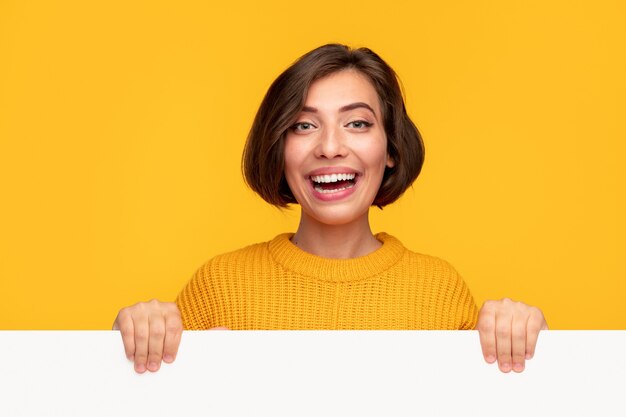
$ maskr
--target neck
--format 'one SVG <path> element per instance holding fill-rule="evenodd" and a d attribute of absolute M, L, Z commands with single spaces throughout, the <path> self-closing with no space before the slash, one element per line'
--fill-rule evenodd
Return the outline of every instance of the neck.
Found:
<path fill-rule="evenodd" d="M 345 259 L 354 258 L 367 255 L 380 247 L 382 243 L 376 239 L 371 231 L 367 214 L 357 221 L 343 225 L 330 225 L 321 223 L 303 213 L 302 212 L 299 226 L 297 231 L 290 241 L 300 248 L 309 253 L 326 258 Z"/>

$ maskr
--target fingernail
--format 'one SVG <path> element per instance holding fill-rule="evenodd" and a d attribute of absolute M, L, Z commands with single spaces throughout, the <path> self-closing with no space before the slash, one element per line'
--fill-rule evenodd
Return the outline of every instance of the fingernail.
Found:
<path fill-rule="evenodd" d="M 532 354 L 530 353 L 526 353 L 525 359 L 526 357 L 526 359 L 530 359 L 532 358 Z"/>
<path fill-rule="evenodd" d="M 134 355 L 132 354 L 130 355 L 128 355 L 127 358 L 129 361 L 133 361 L 134 359 Z"/>
<path fill-rule="evenodd" d="M 489 355 L 486 357 L 486 361 L 489 363 L 491 363 L 495 362 L 496 358 L 494 355 Z"/>
<path fill-rule="evenodd" d="M 505 362 L 501 364 L 501 369 L 506 372 L 510 371 L 510 364 Z"/>
<path fill-rule="evenodd" d="M 135 364 L 135 369 L 138 373 L 142 373 L 146 371 L 146 369 L 145 364 Z"/>
<path fill-rule="evenodd" d="M 152 361 L 148 363 L 148 368 L 150 371 L 154 371 L 158 370 L 159 366 L 159 364 L 153 361 Z"/>
<path fill-rule="evenodd" d="M 169 363 L 173 361 L 174 359 L 172 355 L 166 354 L 168 355 L 164 355 L 163 359 L 164 361 Z"/>
<path fill-rule="evenodd" d="M 515 363 L 513 367 L 513 369 L 517 372 L 522 372 L 524 369 L 524 364 L 519 363 Z"/>

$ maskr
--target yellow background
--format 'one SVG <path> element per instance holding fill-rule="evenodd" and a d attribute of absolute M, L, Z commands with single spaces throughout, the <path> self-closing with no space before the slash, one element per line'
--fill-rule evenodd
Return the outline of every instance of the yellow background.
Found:
<path fill-rule="evenodd" d="M 0 329 L 109 329 L 119 307 L 153 297 L 172 301 L 197 267 L 213 256 L 296 229 L 299 209 L 281 211 L 269 206 L 244 186 L 240 173 L 240 154 L 253 116 L 270 82 L 298 56 L 326 42 L 372 47 L 397 70 L 406 90 L 408 110 L 424 136 L 427 152 L 423 174 L 399 202 L 380 211 L 372 210 L 373 229 L 396 235 L 410 249 L 448 259 L 466 279 L 479 305 L 486 299 L 506 296 L 542 307 L 552 329 L 626 329 L 626 167 L 626 3 L 619 1 L 393 1 L 231 2 L 33 1 L 1 1 L 0 6 Z"/>

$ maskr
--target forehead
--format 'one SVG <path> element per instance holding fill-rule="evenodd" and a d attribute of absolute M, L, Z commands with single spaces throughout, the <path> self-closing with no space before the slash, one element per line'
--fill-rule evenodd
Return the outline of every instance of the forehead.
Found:
<path fill-rule="evenodd" d="M 373 85 L 367 76 L 355 70 L 345 70 L 333 73 L 315 81 L 309 88 L 305 102 L 305 106 L 315 107 L 319 109 L 331 111 L 346 105 L 358 102 L 364 102 L 374 109 L 377 115 L 380 115 L 380 103 L 378 95 Z"/>

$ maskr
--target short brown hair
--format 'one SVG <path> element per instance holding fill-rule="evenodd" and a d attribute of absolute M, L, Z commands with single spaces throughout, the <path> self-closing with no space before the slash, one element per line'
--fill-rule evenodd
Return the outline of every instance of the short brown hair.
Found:
<path fill-rule="evenodd" d="M 368 77 L 375 89 L 380 100 L 382 117 L 387 139 L 387 151 L 395 165 L 385 170 L 382 182 L 373 204 L 382 207 L 397 200 L 419 175 L 424 159 L 424 148 L 420 133 L 407 114 L 397 75 L 391 67 L 375 53 L 367 48 L 352 49 L 342 44 L 328 44 L 309 51 L 288 68 L 272 83 L 261 104 L 249 133 L 242 157 L 242 169 L 246 183 L 268 203 L 284 208 L 290 203 L 297 203 L 287 183 L 284 173 L 284 142 L 286 134 L 304 105 L 309 88 L 314 81 L 339 71 L 353 69 Z"/>

